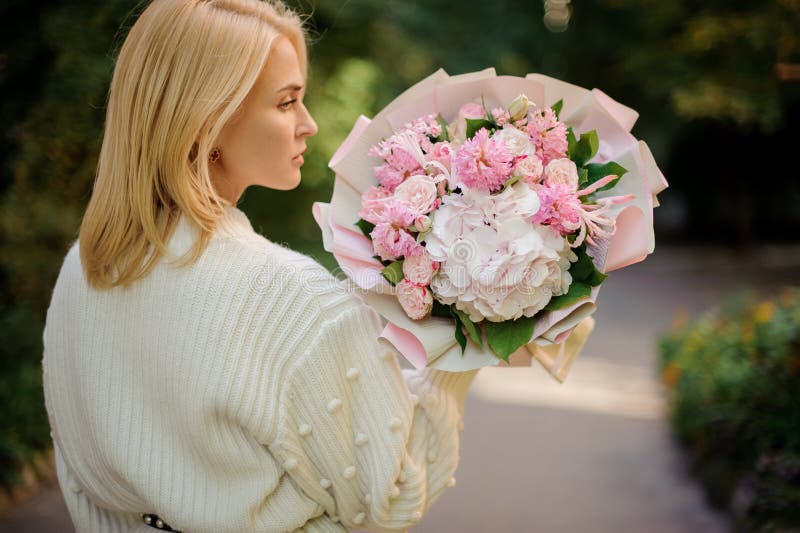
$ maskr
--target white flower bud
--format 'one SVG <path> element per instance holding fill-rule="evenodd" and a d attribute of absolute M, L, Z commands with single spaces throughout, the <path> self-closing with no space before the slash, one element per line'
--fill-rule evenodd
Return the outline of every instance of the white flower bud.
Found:
<path fill-rule="evenodd" d="M 526 95 L 518 95 L 509 105 L 508 109 L 511 121 L 515 122 L 526 117 L 531 103 Z"/>

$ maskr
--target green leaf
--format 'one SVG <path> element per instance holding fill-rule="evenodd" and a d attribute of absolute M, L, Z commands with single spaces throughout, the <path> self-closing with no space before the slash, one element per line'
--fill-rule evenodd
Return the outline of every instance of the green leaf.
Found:
<path fill-rule="evenodd" d="M 628 170 L 612 160 L 604 164 L 590 164 L 586 165 L 588 172 L 588 181 L 586 186 L 590 185 L 603 178 L 609 175 L 617 175 L 618 179 L 598 189 L 598 191 L 608 190 L 616 185 L 618 181 Z"/>
<path fill-rule="evenodd" d="M 450 310 L 452 306 L 443 304 L 434 298 L 433 302 L 431 314 L 433 316 L 445 318 L 453 318 L 452 312 Z"/>
<path fill-rule="evenodd" d="M 571 265 L 569 271 L 574 283 L 581 282 L 591 286 L 597 286 L 605 280 L 607 276 L 595 268 L 594 262 L 590 255 L 586 252 L 586 246 L 583 244 L 574 250 L 579 259 Z"/>
<path fill-rule="evenodd" d="M 578 168 L 579 184 L 579 189 L 582 189 L 589 185 L 588 178 L 588 169 L 583 167 Z"/>
<path fill-rule="evenodd" d="M 437 121 L 442 128 L 442 133 L 439 137 L 439 141 L 450 141 L 449 132 L 448 134 L 447 128 L 448 124 L 442 116 L 441 114 L 437 114 Z"/>
<path fill-rule="evenodd" d="M 581 167 L 585 165 L 597 152 L 599 148 L 599 140 L 595 130 L 591 130 L 591 131 L 581 134 L 580 139 L 575 143 L 574 150 L 570 150 L 570 157 L 575 162 L 576 166 Z"/>
<path fill-rule="evenodd" d="M 574 282 L 575 281 L 585 281 L 592 273 L 595 269 L 592 259 L 585 251 L 584 247 L 580 247 L 574 251 L 578 257 L 577 261 L 570 266 L 569 272 Z"/>
<path fill-rule="evenodd" d="M 568 153 L 568 157 L 574 160 L 574 156 L 577 144 L 577 140 L 572 127 L 567 128 Z"/>
<path fill-rule="evenodd" d="M 393 286 L 400 282 L 404 278 L 403 269 L 403 260 L 392 262 L 389 266 L 382 269 L 382 274 Z"/>
<path fill-rule="evenodd" d="M 467 118 L 466 121 L 467 126 L 466 133 L 466 138 L 471 139 L 478 130 L 485 128 L 491 132 L 492 127 L 492 123 L 485 119 L 475 119 Z"/>
<path fill-rule="evenodd" d="M 467 314 L 453 306 L 450 309 L 454 316 L 463 325 L 472 341 L 479 346 L 483 348 L 481 333 L 476 324 L 471 321 Z"/>
<path fill-rule="evenodd" d="M 369 237 L 371 233 L 375 228 L 375 224 L 369 222 L 363 219 L 359 219 L 355 224 L 362 232 L 365 236 Z"/>
<path fill-rule="evenodd" d="M 462 355 L 464 354 L 466 347 L 467 341 L 466 337 L 463 332 L 460 324 L 458 320 L 454 318 L 455 328 L 455 333 L 454 331 L 455 338 L 460 346 L 461 347 Z"/>
<path fill-rule="evenodd" d="M 521 317 L 513 321 L 495 322 L 486 321 L 486 325 L 487 339 L 490 347 L 497 356 L 508 362 L 508 357 L 520 347 L 530 342 L 534 328 L 534 318 L 530 317 Z"/>
<path fill-rule="evenodd" d="M 585 282 L 591 286 L 597 286 L 601 284 L 609 275 L 603 273 L 596 269 L 586 278 Z"/>
<path fill-rule="evenodd" d="M 558 120 L 559 118 L 560 120 L 560 113 L 563 107 L 563 99 L 560 99 L 560 100 L 551 106 L 550 106 L 553 110 Z"/>
<path fill-rule="evenodd" d="M 588 297 L 591 292 L 591 286 L 586 283 L 578 281 L 573 281 L 567 293 L 563 295 L 553 297 L 544 309 L 547 311 L 554 311 L 568 306 Z"/>
<path fill-rule="evenodd" d="M 587 160 L 587 161 L 596 155 L 596 154 L 599 149 L 599 138 L 595 130 L 592 130 L 588 132 L 581 135 L 581 141 L 584 141 L 584 139 L 588 142 L 590 149 L 590 155 Z"/>

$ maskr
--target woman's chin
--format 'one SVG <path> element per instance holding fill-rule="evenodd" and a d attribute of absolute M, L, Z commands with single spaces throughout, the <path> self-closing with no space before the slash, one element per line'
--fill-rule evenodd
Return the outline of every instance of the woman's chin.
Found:
<path fill-rule="evenodd" d="M 294 171 L 290 172 L 278 179 L 267 180 L 267 181 L 261 184 L 265 187 L 277 190 L 289 191 L 298 187 L 301 182 L 301 174 L 299 169 L 295 169 Z"/>

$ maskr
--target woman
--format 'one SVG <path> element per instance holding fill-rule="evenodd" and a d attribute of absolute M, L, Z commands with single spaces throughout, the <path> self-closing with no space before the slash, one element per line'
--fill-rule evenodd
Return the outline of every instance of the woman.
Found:
<path fill-rule="evenodd" d="M 260 237 L 235 204 L 250 184 L 286 190 L 298 186 L 306 140 L 318 130 L 303 103 L 306 78 L 306 51 L 301 20 L 283 5 L 252 0 L 156 0 L 140 15 L 121 49 L 110 88 L 105 132 L 94 189 L 76 241 L 68 252 L 53 293 L 44 334 L 44 383 L 60 485 L 78 532 L 150 531 L 154 528 L 188 532 L 396 530 L 412 527 L 444 489 L 454 483 L 464 398 L 476 372 L 454 373 L 400 370 L 392 347 L 379 342 L 380 317 L 311 259 Z"/>

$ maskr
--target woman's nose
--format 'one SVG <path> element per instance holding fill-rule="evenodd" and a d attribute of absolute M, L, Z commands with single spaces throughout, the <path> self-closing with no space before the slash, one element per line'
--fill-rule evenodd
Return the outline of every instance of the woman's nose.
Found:
<path fill-rule="evenodd" d="M 305 108 L 304 119 L 298 132 L 300 136 L 312 136 L 318 134 L 318 127 L 316 123 L 307 108 L 306 110 Z"/>

